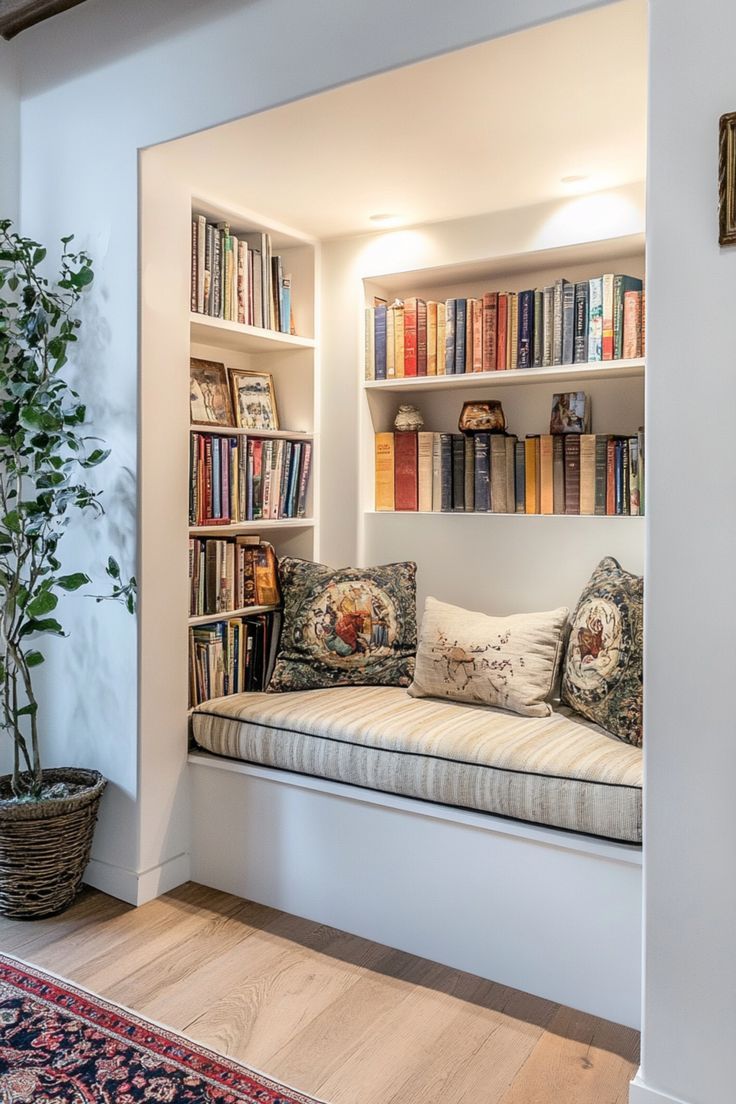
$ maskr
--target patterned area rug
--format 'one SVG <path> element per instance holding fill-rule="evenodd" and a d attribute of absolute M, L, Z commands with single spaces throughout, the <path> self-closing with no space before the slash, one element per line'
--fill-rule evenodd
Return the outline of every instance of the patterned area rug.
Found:
<path fill-rule="evenodd" d="M 0 954 L 0 1100 L 5 1104 L 315 1104 L 314 1099 L 293 1091 L 256 1072 L 228 1060 L 187 1039 L 20 961 Z"/>

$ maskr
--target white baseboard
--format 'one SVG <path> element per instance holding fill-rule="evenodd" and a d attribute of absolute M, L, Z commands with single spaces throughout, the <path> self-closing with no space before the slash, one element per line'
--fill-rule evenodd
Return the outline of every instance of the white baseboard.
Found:
<path fill-rule="evenodd" d="M 85 871 L 84 882 L 112 896 L 131 904 L 139 906 L 188 881 L 190 877 L 190 857 L 188 853 L 182 853 L 163 863 L 144 871 L 134 871 L 95 859 L 91 859 Z"/>
<path fill-rule="evenodd" d="M 629 1097 L 629 1104 L 689 1104 L 680 1098 L 659 1091 L 651 1088 L 645 1084 L 642 1078 L 640 1069 L 630 1084 Z"/>

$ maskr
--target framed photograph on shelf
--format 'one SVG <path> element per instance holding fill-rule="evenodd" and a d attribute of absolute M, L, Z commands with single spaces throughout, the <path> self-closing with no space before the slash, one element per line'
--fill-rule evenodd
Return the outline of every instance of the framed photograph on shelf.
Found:
<path fill-rule="evenodd" d="M 230 368 L 230 378 L 236 423 L 239 428 L 256 431 L 279 430 L 279 424 L 272 377 L 269 373 Z"/>
<path fill-rule="evenodd" d="M 193 424 L 204 425 L 234 426 L 233 410 L 227 372 L 223 363 L 191 358 L 190 363 L 190 419 Z"/>
<path fill-rule="evenodd" d="M 736 245 L 736 111 L 721 116 L 719 124 L 719 245 Z"/>

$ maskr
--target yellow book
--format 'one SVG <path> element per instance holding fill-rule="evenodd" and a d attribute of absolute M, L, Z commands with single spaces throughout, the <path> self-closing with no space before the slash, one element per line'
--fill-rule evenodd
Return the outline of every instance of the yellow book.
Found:
<path fill-rule="evenodd" d="M 386 312 L 386 378 L 393 378 L 396 376 L 395 363 L 394 309 L 390 306 Z"/>
<path fill-rule="evenodd" d="M 446 304 L 443 302 L 438 302 L 437 307 L 437 339 L 436 362 L 438 375 L 444 375 L 446 369 L 445 354 L 446 332 Z"/>
<path fill-rule="evenodd" d="M 375 511 L 393 511 L 395 507 L 394 488 L 394 432 L 381 432 L 375 434 Z"/>
<path fill-rule="evenodd" d="M 404 358 L 404 311 L 403 306 L 396 306 L 393 308 L 394 314 L 394 361 L 396 377 L 404 377 L 405 373 Z"/>
<path fill-rule="evenodd" d="M 423 512 L 431 512 L 433 508 L 433 449 L 435 433 L 430 432 L 418 432 L 418 511 Z"/>
<path fill-rule="evenodd" d="M 596 458 L 596 436 L 592 434 L 582 434 L 580 438 L 580 505 L 579 514 L 584 515 L 595 515 L 595 480 Z"/>
<path fill-rule="evenodd" d="M 466 301 L 465 336 L 465 374 L 473 373 L 473 308 L 474 300 L 469 297 Z"/>
<path fill-rule="evenodd" d="M 541 435 L 540 440 L 540 470 L 539 474 L 540 490 L 540 500 L 541 514 L 550 515 L 554 513 L 553 479 L 553 439 L 551 435 Z"/>
<path fill-rule="evenodd" d="M 437 375 L 437 325 L 438 303 L 431 301 L 427 301 L 427 375 Z"/>
<path fill-rule="evenodd" d="M 509 311 L 509 319 L 507 327 L 508 341 L 507 367 L 511 369 L 518 369 L 518 294 L 512 291 L 509 295 L 508 305 Z"/>
<path fill-rule="evenodd" d="M 525 492 L 526 514 L 533 514 L 539 512 L 536 507 L 538 491 L 537 452 L 537 446 L 538 438 L 527 437 L 525 441 Z"/>

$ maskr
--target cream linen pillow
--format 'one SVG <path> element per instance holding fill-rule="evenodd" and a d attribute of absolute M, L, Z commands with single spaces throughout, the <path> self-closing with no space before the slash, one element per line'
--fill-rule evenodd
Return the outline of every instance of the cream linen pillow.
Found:
<path fill-rule="evenodd" d="M 566 607 L 547 612 L 495 617 L 449 605 L 428 596 L 421 625 L 414 678 L 407 692 L 414 697 L 428 696 L 499 707 L 526 716 L 548 716 L 552 711 L 548 701 L 552 694 L 561 653 L 563 632 L 569 611 Z"/>

